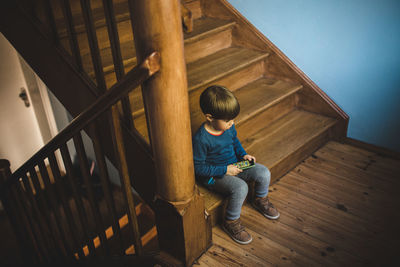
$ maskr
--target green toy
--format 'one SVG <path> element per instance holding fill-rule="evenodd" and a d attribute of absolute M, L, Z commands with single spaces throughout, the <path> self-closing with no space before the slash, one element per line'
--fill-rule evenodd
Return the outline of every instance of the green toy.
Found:
<path fill-rule="evenodd" d="M 233 164 L 234 166 L 238 167 L 238 168 L 243 170 L 251 168 L 255 166 L 255 165 L 254 161 L 244 160 L 245 161 L 241 161 Z"/>

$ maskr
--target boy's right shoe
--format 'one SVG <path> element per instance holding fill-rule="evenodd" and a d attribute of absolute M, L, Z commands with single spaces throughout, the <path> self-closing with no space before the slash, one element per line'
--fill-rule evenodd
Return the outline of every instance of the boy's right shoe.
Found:
<path fill-rule="evenodd" d="M 225 232 L 235 241 L 240 244 L 249 244 L 252 240 L 252 238 L 250 234 L 245 230 L 244 226 L 241 225 L 240 218 L 236 219 L 238 220 L 228 221 L 230 220 L 225 220 L 223 223 L 222 227 Z"/>
<path fill-rule="evenodd" d="M 262 198 L 255 198 L 252 204 L 254 208 L 260 212 L 262 214 L 269 219 L 274 220 L 278 219 L 280 217 L 280 213 L 278 211 L 274 206 L 269 200 L 268 197 L 264 197 Z"/>

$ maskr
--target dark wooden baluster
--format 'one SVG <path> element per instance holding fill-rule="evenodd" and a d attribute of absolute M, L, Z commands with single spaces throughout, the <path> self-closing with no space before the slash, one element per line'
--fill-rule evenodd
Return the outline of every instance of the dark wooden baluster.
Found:
<path fill-rule="evenodd" d="M 50 227 L 46 222 L 39 208 L 36 197 L 35 196 L 33 191 L 34 191 L 30 184 L 29 179 L 26 174 L 22 177 L 22 181 L 30 203 L 32 204 L 34 217 L 37 220 L 39 229 L 39 235 L 42 237 L 43 243 L 41 244 L 45 253 L 48 257 L 48 258 L 44 257 L 50 261 L 54 261 L 57 257 L 58 256 L 53 254 L 52 243 L 50 238 L 50 234 L 47 227 Z"/>
<path fill-rule="evenodd" d="M 79 164 L 81 169 L 81 173 L 83 177 L 85 186 L 87 190 L 89 202 L 94 215 L 95 223 L 98 236 L 99 235 L 102 247 L 103 247 L 104 251 L 107 255 L 110 255 L 110 251 L 105 232 L 106 227 L 105 226 L 100 213 L 99 208 L 96 204 L 93 188 L 91 181 L 89 168 L 88 165 L 88 161 L 85 150 L 82 138 L 80 133 L 73 137 L 73 139 L 79 160 Z"/>
<path fill-rule="evenodd" d="M 115 105 L 112 108 L 112 128 L 115 134 L 112 135 L 113 139 L 113 146 L 115 151 L 121 183 L 124 191 L 124 195 L 127 206 L 127 212 L 129 223 L 129 228 L 131 229 L 134 239 L 134 243 L 135 251 L 137 255 L 141 255 L 143 253 L 143 249 L 141 239 L 134 201 L 131 186 L 128 167 L 126 159 L 125 149 L 123 139 L 119 116 L 118 111 Z"/>
<path fill-rule="evenodd" d="M 58 226 L 61 234 L 61 240 L 67 254 L 67 258 L 69 258 L 73 259 L 73 255 L 68 241 L 68 237 L 62 226 L 62 216 L 59 208 L 58 203 L 57 195 L 54 188 L 54 185 L 51 184 L 48 172 L 46 167 L 43 161 L 41 159 L 38 163 L 39 170 L 42 178 L 45 185 L 45 190 L 50 201 L 51 206 L 53 211 L 57 226 Z"/>
<path fill-rule="evenodd" d="M 29 235 L 28 230 L 25 226 L 27 221 L 24 218 L 23 210 L 19 203 L 15 197 L 15 185 L 12 184 L 6 188 L 4 186 L 11 176 L 10 164 L 7 160 L 1 159 L 0 162 L 0 180 L 2 184 L 1 188 L 3 189 L 0 194 L 3 206 L 7 214 L 17 239 L 20 249 L 21 255 L 24 255 L 23 260 L 26 264 L 30 263 L 35 258 L 34 251 L 29 241 Z"/>
<path fill-rule="evenodd" d="M 51 36 L 55 44 L 59 44 L 59 38 L 56 26 L 52 5 L 50 0 L 45 0 L 44 2 L 46 15 L 47 17 L 48 23 L 50 28 L 51 34 Z"/>
<path fill-rule="evenodd" d="M 33 250 L 31 251 L 23 251 L 23 253 L 26 253 L 31 254 L 32 260 L 36 261 L 34 262 L 39 262 L 39 258 L 38 257 L 39 253 L 33 232 L 34 232 L 29 221 L 29 217 L 27 215 L 27 211 L 26 213 L 25 208 L 21 200 L 21 196 L 18 193 L 18 186 L 21 186 L 17 183 L 15 183 L 10 186 L 9 190 L 11 191 L 13 200 L 15 201 L 16 206 L 12 208 L 16 208 L 17 212 L 19 215 L 21 219 L 23 227 L 24 235 L 25 240 L 29 250 Z"/>
<path fill-rule="evenodd" d="M 39 262 L 46 262 L 46 252 L 44 243 L 44 239 L 42 235 L 39 227 L 38 222 L 34 216 L 32 210 L 33 208 L 31 202 L 28 200 L 27 193 L 22 187 L 22 177 L 15 185 L 16 191 L 19 197 L 23 211 L 28 220 L 29 226 L 29 231 L 31 232 L 31 236 L 37 255 Z"/>
<path fill-rule="evenodd" d="M 97 85 L 101 92 L 104 92 L 106 89 L 106 85 L 104 76 L 102 63 L 98 43 L 97 36 L 92 14 L 90 2 L 89 0 L 81 0 L 81 7 L 84 20 L 87 34 L 88 36 L 88 40 L 91 53 L 92 61 L 95 73 Z"/>
<path fill-rule="evenodd" d="M 79 240 L 78 229 L 74 221 L 72 212 L 63 188 L 64 188 L 64 184 L 54 153 L 51 153 L 48 158 L 52 172 L 54 177 L 57 194 L 60 196 L 62 204 L 67 221 L 67 227 L 69 228 L 72 240 L 74 247 L 73 251 L 77 251 L 78 255 L 80 259 L 85 259 L 83 251 L 82 246 L 80 246 Z"/>
<path fill-rule="evenodd" d="M 120 42 L 118 32 L 117 24 L 114 11 L 112 0 L 103 0 L 103 4 L 106 20 L 111 49 L 113 58 L 114 68 L 116 75 L 117 81 L 121 80 L 121 79 L 125 73 L 124 68 L 123 62 L 121 54 Z M 121 101 L 124 117 L 124 119 L 130 129 L 134 127 L 133 123 L 131 107 L 130 106 L 129 97 L 124 97 Z"/>
<path fill-rule="evenodd" d="M 114 64 L 114 68 L 116 75 L 118 81 L 124 74 L 124 67 L 122 59 L 121 51 L 120 47 L 118 30 L 112 0 L 103 0 L 103 5 L 107 26 L 110 43 L 113 59 Z"/>
<path fill-rule="evenodd" d="M 78 189 L 76 176 L 74 172 L 72 163 L 69 151 L 67 145 L 63 144 L 60 148 L 64 164 L 66 169 L 68 180 L 72 189 L 74 199 L 78 212 L 79 218 L 85 238 L 85 242 L 88 246 L 89 253 L 89 257 L 93 257 L 96 253 L 96 252 L 93 240 L 90 236 L 95 236 L 95 234 L 90 231 L 87 216 L 87 214 L 84 209 L 84 205 L 82 200 Z"/>
<path fill-rule="evenodd" d="M 53 244 L 53 250 L 54 248 L 53 254 L 55 254 L 55 258 L 61 258 L 65 256 L 65 251 L 63 251 L 63 247 L 61 241 L 60 235 L 61 235 L 59 227 L 56 223 L 52 223 L 52 218 L 50 212 L 49 202 L 46 197 L 40 185 L 39 179 L 36 171 L 33 167 L 29 172 L 34 188 L 36 192 L 36 197 L 39 201 L 38 206 L 41 212 L 45 214 L 46 225 L 51 232 L 50 236 L 51 244 Z"/>
<path fill-rule="evenodd" d="M 113 232 L 119 242 L 120 246 L 120 254 L 124 256 L 123 244 L 121 234 L 121 230 L 119 224 L 119 220 L 115 205 L 114 199 L 112 193 L 110 181 L 107 169 L 106 162 L 104 155 L 103 149 L 100 143 L 100 139 L 97 131 L 98 127 L 94 126 L 90 129 L 92 129 L 92 137 L 93 145 L 96 157 L 96 161 L 98 165 L 100 173 L 100 177 L 102 186 L 108 210 L 111 214 L 112 218 L 112 226 Z"/>
<path fill-rule="evenodd" d="M 82 60 L 81 58 L 79 44 L 77 40 L 77 37 L 74 25 L 73 18 L 70 5 L 69 0 L 62 0 L 61 6 L 62 8 L 65 23 L 68 36 L 69 43 L 75 63 L 80 71 L 84 70 L 83 69 Z"/>

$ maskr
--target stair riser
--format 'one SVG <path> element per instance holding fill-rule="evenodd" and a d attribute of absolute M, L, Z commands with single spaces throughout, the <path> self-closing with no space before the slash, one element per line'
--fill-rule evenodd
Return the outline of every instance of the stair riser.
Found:
<path fill-rule="evenodd" d="M 193 42 L 185 45 L 185 57 L 187 62 L 191 62 L 199 58 L 210 54 L 222 49 L 230 46 L 232 42 L 231 35 L 232 37 L 231 28 L 230 28 L 216 34 L 211 34 L 198 42 Z M 117 24 L 120 43 L 128 43 L 125 47 L 121 47 L 122 57 L 126 59 L 135 57 L 135 51 L 131 24 L 130 21 L 129 16 L 124 15 L 122 19 L 117 19 L 118 23 Z M 111 65 L 104 62 L 112 63 L 112 57 L 107 28 L 103 19 L 103 21 L 97 21 L 95 25 L 99 25 L 96 30 L 98 41 L 98 45 L 102 55 L 103 68 L 108 69 L 113 69 Z M 91 62 L 90 49 L 84 27 L 77 27 L 77 38 L 85 71 L 89 73 L 93 72 L 93 67 Z M 193 18 L 196 19 L 202 16 L 200 4 L 200 1 L 192 1 L 185 4 L 192 12 Z M 69 42 L 67 38 L 65 30 L 61 30 L 62 39 L 61 40 L 62 45 L 70 52 Z M 80 13 L 80 6 L 79 1 L 72 1 L 73 13 Z M 94 1 L 91 8 L 101 8 L 102 6 L 101 1 Z M 62 11 L 57 9 L 57 16 L 62 17 L 59 13 Z M 118 0 L 117 3 L 126 2 L 126 0 Z"/>
<path fill-rule="evenodd" d="M 187 44 L 185 42 L 185 57 L 186 63 L 190 63 L 204 57 L 214 53 L 222 49 L 230 47 L 232 43 L 232 32 L 231 28 L 215 34 L 211 34 L 206 37 L 196 42 L 192 42 Z"/>
<path fill-rule="evenodd" d="M 128 8 L 128 0 L 113 0 L 115 16 L 118 23 L 124 20 L 129 20 L 129 13 L 118 13 L 117 8 L 117 4 L 119 7 L 119 9 L 123 9 Z M 65 28 L 64 22 L 64 18 L 61 6 L 58 4 L 53 4 L 53 9 L 55 18 L 58 23 L 62 22 L 62 27 L 59 32 L 61 38 L 65 38 L 67 35 Z M 193 20 L 197 19 L 202 17 L 202 11 L 200 1 L 187 1 L 185 5 L 192 13 Z M 81 16 L 81 5 L 79 0 L 70 1 L 71 12 L 73 16 Z M 91 6 L 92 12 L 96 9 L 103 10 L 103 5 L 102 0 L 91 1 Z M 95 20 L 95 27 L 104 27 L 106 23 L 104 17 L 100 20 Z M 75 26 L 76 33 L 81 33 L 85 31 L 84 25 L 79 25 Z"/>
<path fill-rule="evenodd" d="M 238 136 L 240 141 L 241 139 L 242 144 L 245 148 L 252 143 L 252 140 L 247 140 L 242 137 L 241 134 L 240 128 L 246 129 L 246 135 L 251 136 L 255 135 L 259 129 L 259 127 L 255 127 L 253 126 L 262 125 L 267 126 L 273 121 L 287 114 L 295 108 L 297 96 L 294 94 L 283 99 L 279 102 L 265 110 L 264 110 L 243 122 L 236 122 L 236 128 L 238 128 Z"/>
<path fill-rule="evenodd" d="M 192 43 L 185 46 L 185 54 L 187 63 L 196 60 L 201 57 L 214 53 L 221 49 L 229 47 L 231 43 L 231 31 L 229 28 L 228 30 L 209 36 L 197 42 Z M 261 62 L 252 67 L 245 69 L 239 73 L 245 77 L 254 80 L 261 76 L 263 72 L 263 63 Z M 135 90 L 130 94 L 131 108 L 133 113 L 134 113 L 143 109 L 143 105 L 142 98 L 140 90 Z M 110 73 L 106 75 L 107 85 L 112 85 L 116 81 L 114 73 Z M 231 80 L 235 82 L 240 82 L 238 78 L 237 80 L 231 79 L 227 79 L 226 83 L 230 83 L 233 85 L 229 87 L 232 90 L 239 88 L 241 83 L 236 84 L 230 81 Z M 195 91 L 191 91 L 190 95 L 195 94 L 194 99 L 197 98 L 191 105 L 196 103 L 198 104 L 200 94 L 196 94 L 197 90 L 193 90 Z M 243 85 L 247 83 L 246 81 L 242 81 Z M 190 111 L 195 113 L 195 110 Z M 223 79 L 222 82 L 226 82 Z M 202 88 L 204 91 L 205 87 Z"/>
<path fill-rule="evenodd" d="M 141 232 L 141 240 L 145 250 L 148 251 L 152 251 L 158 248 L 157 236 L 157 232 L 155 228 L 155 221 L 154 214 L 147 213 L 145 214 L 137 214 L 139 229 L 140 234 Z M 134 254 L 134 249 L 132 246 L 132 240 L 134 240 L 133 234 L 129 224 L 120 228 L 121 235 L 122 241 L 113 233 L 107 240 L 108 245 L 110 249 L 111 255 L 116 255 L 120 254 L 121 244 L 126 254 Z M 84 242 L 81 243 L 82 247 L 84 247 L 85 256 L 89 256 L 88 252 L 87 244 Z M 97 253 L 101 253 L 101 245 L 95 248 Z M 97 244 L 98 240 L 95 240 L 94 243 Z M 94 234 L 97 231 L 93 230 Z"/>
<path fill-rule="evenodd" d="M 225 86 L 232 91 L 234 91 L 243 86 L 262 77 L 264 73 L 264 66 L 265 62 L 262 60 L 257 62 L 243 68 L 231 74 L 229 74 L 224 77 L 217 79 L 212 82 L 194 89 L 189 92 L 190 109 L 192 125 L 192 131 L 195 131 L 201 124 L 204 120 L 204 117 L 200 109 L 199 104 L 199 99 L 200 95 L 204 89 L 213 84 L 217 84 Z M 130 95 L 130 99 L 131 103 L 132 111 L 134 113 L 142 112 L 143 104 L 140 90 L 135 89 Z M 107 84 L 111 84 L 110 79 L 115 79 L 115 76 L 111 76 L 114 74 L 108 74 Z"/>
<path fill-rule="evenodd" d="M 129 16 L 124 15 L 123 18 L 117 21 L 118 32 L 120 39 L 121 43 L 126 41 L 133 40 L 132 28 L 130 21 Z M 105 20 L 104 19 L 100 21 L 96 21 L 95 26 L 96 24 L 96 32 L 98 39 L 100 49 L 104 49 L 109 47 L 108 39 L 108 33 L 107 28 L 105 24 Z M 81 25 L 76 26 L 77 38 L 82 56 L 90 52 L 89 47 L 87 40 L 85 26 Z M 67 36 L 65 30 L 60 30 L 60 36 L 62 44 L 68 45 Z"/>
<path fill-rule="evenodd" d="M 79 0 L 72 0 L 68 2 L 70 2 L 71 10 L 73 15 L 82 13 L 81 12 L 81 5 Z M 102 8 L 103 6 L 103 1 L 101 0 L 90 0 L 91 6 L 92 9 Z M 62 18 L 63 16 L 62 10 L 59 5 L 53 5 L 53 9 L 55 13 L 55 17 L 58 18 Z M 126 0 L 113 0 L 113 4 L 125 3 L 128 1 Z M 53 1 L 56 2 L 58 1 Z"/>
<path fill-rule="evenodd" d="M 230 47 L 232 43 L 232 30 L 230 27 L 222 31 L 209 34 L 203 38 L 195 42 L 189 42 L 185 43 L 185 57 L 186 63 L 190 63 L 201 58 L 214 53 L 222 49 Z M 126 63 L 126 58 L 136 63 L 135 54 L 135 49 L 129 21 L 120 22 L 120 41 L 126 43 L 121 48 L 121 52 L 123 59 L 125 59 L 124 65 L 125 63 L 126 73 L 132 66 L 127 66 L 133 63 Z M 108 63 L 112 63 L 112 56 L 106 28 L 102 28 L 97 30 L 103 66 L 103 71 L 108 75 L 114 71 L 113 65 L 107 64 Z M 93 68 L 90 56 L 90 50 L 86 39 L 86 35 L 83 34 L 78 37 L 80 48 L 85 70 L 89 73 L 93 72 Z M 107 76 L 108 84 L 112 85 L 116 80 Z M 64 46 L 65 47 L 69 47 L 66 38 L 62 41 Z"/>
<path fill-rule="evenodd" d="M 313 153 L 315 151 L 332 138 L 332 131 L 334 131 L 335 126 L 332 126 L 310 140 L 306 143 L 300 148 L 287 157 L 280 161 L 275 165 L 270 167 L 271 175 L 271 183 L 275 182 L 278 179 L 291 170 L 296 166 L 303 160 Z"/>
<path fill-rule="evenodd" d="M 203 16 L 201 6 L 201 4 L 199 0 L 195 0 L 197 1 L 185 1 L 185 5 L 192 13 L 192 15 L 193 19 L 197 19 Z"/>
<path fill-rule="evenodd" d="M 223 219 L 224 210 L 228 201 L 225 199 L 223 202 L 223 204 L 219 205 L 213 209 L 212 210 L 208 210 L 209 215 L 210 213 L 211 219 L 211 224 L 213 227 L 217 225 L 222 223 L 224 218 Z"/>
<path fill-rule="evenodd" d="M 256 63 L 246 67 L 232 74 L 216 80 L 206 85 L 202 86 L 190 91 L 189 94 L 190 108 L 192 127 L 192 132 L 198 129 L 198 128 L 204 120 L 204 116 L 200 109 L 199 102 L 200 94 L 209 86 L 215 84 L 224 86 L 228 88 L 229 90 L 234 91 L 243 86 L 263 76 L 264 70 L 264 61 L 260 61 Z"/>
<path fill-rule="evenodd" d="M 306 143 L 302 147 L 298 149 L 293 153 L 273 166 L 268 166 L 271 172 L 271 185 L 288 172 L 296 166 L 302 161 L 328 141 L 332 136 L 333 130 L 334 132 L 338 124 L 335 124 L 310 140 Z M 211 216 L 211 221 L 213 226 L 221 223 L 223 219 L 224 210 L 227 203 L 227 199 L 224 199 L 220 205 L 216 205 L 211 209 L 207 211 Z M 251 199 L 251 195 L 254 190 L 254 184 L 249 184 L 249 192 L 247 197 Z"/>

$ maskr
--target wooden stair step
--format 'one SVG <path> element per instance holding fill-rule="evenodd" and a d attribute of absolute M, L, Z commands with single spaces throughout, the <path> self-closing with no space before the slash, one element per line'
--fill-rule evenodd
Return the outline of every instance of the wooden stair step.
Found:
<path fill-rule="evenodd" d="M 117 23 L 118 22 L 131 19 L 130 18 L 128 1 L 117 1 L 119 2 L 114 1 L 114 11 Z M 102 5 L 98 7 L 92 6 L 92 13 L 94 24 L 96 28 L 106 27 L 106 23 L 103 6 Z M 75 26 L 75 30 L 77 34 L 82 33 L 86 31 L 83 17 L 81 14 L 80 4 L 77 12 L 72 9 L 73 15 L 73 21 Z M 59 18 L 56 18 L 56 24 L 59 28 L 58 31 L 60 38 L 67 38 L 67 33 L 65 23 L 65 21 L 63 17 Z"/>
<path fill-rule="evenodd" d="M 227 76 L 236 72 L 268 57 L 268 53 L 244 48 L 231 47 L 226 49 L 221 50 L 209 56 L 203 58 L 192 63 L 187 64 L 188 84 L 188 89 L 191 93 L 190 97 L 192 129 L 193 130 L 197 129 L 203 119 L 200 111 L 198 107 L 199 96 L 198 93 L 192 94 L 195 89 L 217 80 L 225 76 Z M 285 88 L 292 86 L 286 82 L 280 81 L 273 85 L 271 84 L 270 88 L 283 90 L 288 94 L 289 89 Z M 144 116 L 142 109 L 142 114 L 135 113 L 136 117 L 139 115 Z M 274 83 L 271 81 L 267 81 L 266 79 L 265 84 Z M 137 94 L 136 97 L 139 97 L 140 90 L 137 90 Z M 292 93 L 296 90 L 301 89 L 296 87 L 292 92 Z M 144 121 L 143 117 L 140 121 Z M 130 100 L 133 101 L 133 96 Z"/>
<path fill-rule="evenodd" d="M 185 41 L 185 57 L 188 62 L 192 61 L 198 58 L 228 47 L 231 45 L 231 30 L 234 24 L 233 22 L 211 18 L 204 17 L 194 21 L 194 29 L 192 33 L 188 34 L 184 33 Z M 127 72 L 137 64 L 133 37 L 130 33 L 120 34 L 121 44 L 121 50 L 125 72 Z M 116 81 L 114 70 L 113 60 L 111 50 L 107 38 L 100 36 L 99 40 L 105 40 L 106 44 L 103 44 L 99 47 L 103 47 L 101 50 L 103 69 L 105 74 L 107 87 L 111 87 Z M 140 89 L 134 89 L 129 95 L 133 113 L 135 117 L 143 112 L 143 103 Z M 91 61 L 91 55 L 86 48 L 86 53 L 83 57 L 84 68 L 94 80 L 93 67 Z M 118 24 L 121 32 L 123 33 L 131 30 L 129 21 L 124 21 Z M 204 48 L 204 43 L 207 43 L 207 49 Z"/>
<path fill-rule="evenodd" d="M 246 136 L 246 127 L 259 127 L 256 125 L 251 125 L 251 122 L 239 125 L 237 129 L 243 145 L 248 153 L 254 155 L 260 163 L 265 164 L 271 171 L 273 181 L 288 171 L 317 148 L 328 139 L 329 134 L 328 130 L 336 124 L 337 120 L 332 118 L 296 109 L 291 112 L 263 128 L 259 129 L 257 133 L 251 136 Z"/>
<path fill-rule="evenodd" d="M 214 226 L 220 222 L 222 221 L 223 206 L 225 202 L 225 198 L 222 195 L 209 190 L 205 187 L 202 185 L 198 183 L 197 185 L 199 189 L 201 194 L 203 195 L 205 203 L 205 207 L 207 211 L 211 216 L 211 222 L 212 226 Z"/>
<path fill-rule="evenodd" d="M 194 20 L 193 31 L 190 33 L 184 33 L 184 39 L 185 45 L 199 40 L 205 37 L 210 34 L 216 33 L 232 27 L 235 25 L 235 22 L 223 20 L 215 18 L 207 17 L 203 17 L 198 19 Z"/>
<path fill-rule="evenodd" d="M 150 143 L 149 137 L 149 133 L 148 131 L 146 118 L 144 112 L 143 110 L 143 112 L 134 117 L 134 124 L 135 128 L 138 132 L 147 142 L 148 143 Z"/>
<path fill-rule="evenodd" d="M 197 19 L 203 16 L 203 14 L 201 6 L 201 1 L 199 0 L 184 0 L 184 3 L 187 8 L 192 12 L 192 15 L 193 19 Z"/>
<path fill-rule="evenodd" d="M 326 134 L 336 123 L 335 119 L 300 110 L 294 109 L 293 111 L 275 121 L 264 128 L 259 129 L 258 133 L 253 136 L 246 137 L 246 128 L 242 126 L 237 126 L 237 131 L 243 138 L 242 143 L 248 153 L 255 156 L 258 162 L 265 165 L 271 170 L 272 176 L 272 181 L 274 181 L 282 175 L 294 167 L 299 162 L 317 149 L 322 141 L 325 142 Z M 223 205 L 225 200 L 223 196 L 214 192 L 210 191 L 203 186 L 199 185 L 200 190 L 204 196 L 206 209 L 212 216 L 212 224 L 215 225 L 221 218 L 223 210 Z M 255 124 L 251 127 L 257 127 Z"/>
<path fill-rule="evenodd" d="M 215 35 L 221 32 L 226 31 L 231 29 L 235 23 L 228 21 L 212 18 L 204 17 L 194 21 L 193 31 L 190 33 L 184 33 L 185 54 L 186 59 L 190 61 L 199 57 L 206 52 L 208 53 L 215 52 L 219 49 L 229 47 L 231 43 L 230 32 L 228 35 L 227 40 L 219 41 L 221 38 L 215 37 Z M 127 70 L 136 65 L 137 60 L 130 21 L 123 21 L 118 24 L 120 41 L 121 52 L 124 65 Z M 107 74 L 114 72 L 113 60 L 110 45 L 108 38 L 108 33 L 105 25 L 102 29 L 98 29 L 97 32 L 104 73 Z M 82 60 L 84 63 L 84 69 L 92 76 L 94 76 L 89 48 L 86 44 L 85 47 L 81 47 Z M 198 44 L 193 44 L 198 41 L 203 39 L 207 39 L 203 42 L 209 43 L 207 49 Z M 216 42 L 215 45 L 209 45 L 213 42 Z M 199 51 L 200 47 L 203 52 Z M 217 43 L 214 39 L 218 39 Z M 213 37 L 209 39 L 206 37 Z"/>
<path fill-rule="evenodd" d="M 194 21 L 193 31 L 190 33 L 184 33 L 185 59 L 187 64 L 195 61 L 201 58 L 214 53 L 222 49 L 230 47 L 232 43 L 232 29 L 236 22 L 207 17 L 203 17 Z"/>
<path fill-rule="evenodd" d="M 235 120 L 235 124 L 238 125 L 253 116 L 263 111 L 276 104 L 283 99 L 295 93 L 302 88 L 302 85 L 275 79 L 267 78 L 261 78 L 235 91 L 235 95 L 240 103 L 241 111 L 237 118 Z"/>
<path fill-rule="evenodd" d="M 188 64 L 187 66 L 188 86 L 189 91 L 195 90 L 195 89 L 217 80 L 223 77 L 233 73 L 254 63 L 265 59 L 269 54 L 265 52 L 245 48 L 231 47 L 219 51 L 215 53 Z"/>
<path fill-rule="evenodd" d="M 149 244 L 150 244 L 152 250 L 155 247 L 152 241 L 157 235 L 157 230 L 156 230 L 154 214 L 149 208 L 142 203 L 140 203 L 135 207 L 139 225 L 139 230 L 141 234 L 141 241 L 144 248 Z M 128 240 L 133 240 L 132 232 L 129 228 L 129 223 L 127 214 L 125 214 L 119 218 L 119 224 L 121 231 L 121 235 L 123 238 L 123 244 L 126 254 L 135 254 L 134 247 Z M 111 226 L 105 230 L 106 237 L 111 248 L 118 248 L 120 241 L 115 239 L 115 235 Z M 100 240 L 99 235 L 93 238 L 94 245 L 96 249 L 100 247 Z M 85 257 L 91 253 L 90 252 L 87 245 L 82 246 Z M 78 258 L 78 254 L 76 252 L 74 257 Z"/>

